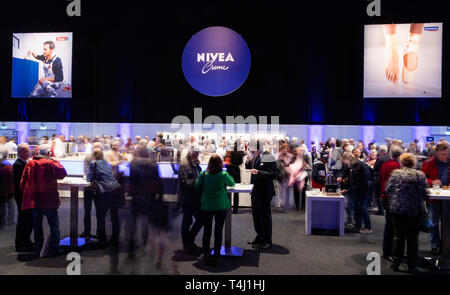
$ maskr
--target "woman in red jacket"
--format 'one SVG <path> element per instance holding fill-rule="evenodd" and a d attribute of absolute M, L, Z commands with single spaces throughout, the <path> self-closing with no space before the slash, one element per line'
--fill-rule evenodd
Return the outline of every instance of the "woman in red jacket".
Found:
<path fill-rule="evenodd" d="M 57 186 L 57 180 L 62 179 L 67 175 L 66 171 L 62 165 L 57 161 L 50 158 L 49 156 L 51 149 L 50 144 L 44 144 L 39 147 L 39 155 L 31 159 L 25 167 L 22 177 L 20 186 L 23 193 L 22 210 L 32 209 L 33 223 L 36 250 L 41 252 L 44 238 L 42 225 L 43 217 L 46 216 L 50 229 L 50 240 L 48 250 L 48 256 L 56 255 L 60 253 L 59 242 L 60 238 L 60 234 L 58 214 L 57 210 L 60 205 L 60 201 Z"/>

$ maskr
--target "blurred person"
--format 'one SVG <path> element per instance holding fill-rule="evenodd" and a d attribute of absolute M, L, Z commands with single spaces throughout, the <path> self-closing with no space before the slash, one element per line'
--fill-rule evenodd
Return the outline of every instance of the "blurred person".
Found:
<path fill-rule="evenodd" d="M 86 136 L 85 136 L 83 140 L 84 140 L 84 145 L 85 151 L 83 152 L 88 153 L 92 153 L 93 149 L 92 150 L 92 145 L 90 141 L 90 138 Z"/>
<path fill-rule="evenodd" d="M 59 137 L 56 137 L 55 141 L 55 145 L 54 149 L 55 157 L 60 158 L 64 157 L 66 154 L 66 150 L 65 139 L 64 135 L 60 135 Z"/>
<path fill-rule="evenodd" d="M 392 139 L 390 138 L 385 138 L 385 143 L 388 148 L 388 153 L 390 151 L 390 147 L 392 143 Z"/>
<path fill-rule="evenodd" d="M 275 207 L 280 209 L 284 208 L 288 208 L 291 204 L 290 199 L 290 187 L 288 187 L 289 180 L 290 176 L 287 168 L 290 165 L 292 156 L 289 152 L 289 145 L 285 142 L 281 147 L 276 161 L 277 167 L 277 175 L 276 179 L 277 181 L 276 200 Z"/>
<path fill-rule="evenodd" d="M 334 139 L 332 142 L 332 145 L 329 158 L 329 165 L 330 169 L 333 174 L 334 175 L 338 175 L 340 171 L 342 168 L 342 156 L 344 153 L 344 151 L 341 146 L 342 142 L 338 139 Z"/>
<path fill-rule="evenodd" d="M 111 165 L 111 167 L 114 177 L 119 178 L 120 178 L 119 172 L 118 170 L 118 166 L 124 162 L 123 157 L 119 152 L 120 147 L 120 143 L 117 139 L 112 142 L 111 148 L 110 150 L 106 152 L 104 156 L 106 161 Z"/>
<path fill-rule="evenodd" d="M 407 256 L 408 272 L 417 273 L 418 247 L 418 239 L 420 227 L 420 214 L 425 206 L 424 202 L 428 199 L 427 191 L 428 183 L 424 173 L 414 169 L 416 162 L 415 156 L 409 153 L 403 153 L 400 157 L 401 168 L 393 171 L 386 185 L 385 191 L 388 196 L 389 202 L 389 209 L 392 216 L 392 220 L 394 228 L 394 240 L 393 259 L 391 267 L 394 271 L 398 271 L 405 252 L 405 239 L 407 242 Z"/>
<path fill-rule="evenodd" d="M 92 161 L 89 165 L 89 169 L 86 179 L 89 182 L 97 181 L 98 185 L 98 191 L 94 192 L 91 192 L 96 207 L 97 225 L 97 235 L 99 240 L 96 246 L 103 247 L 109 244 L 115 246 L 119 243 L 120 226 L 119 215 L 119 208 L 123 206 L 120 194 L 120 184 L 114 177 L 108 162 L 103 159 L 103 153 L 101 149 L 94 149 L 92 157 Z M 107 242 L 106 226 L 105 222 L 107 211 L 110 213 L 112 226 L 112 234 L 111 241 Z"/>
<path fill-rule="evenodd" d="M 15 207 L 13 198 L 14 192 L 13 170 L 13 166 L 7 160 L 9 152 L 6 146 L 0 146 L 0 228 L 2 228 L 6 225 L 10 225 L 14 224 L 15 217 L 14 214 L 15 212 L 14 207 Z"/>
<path fill-rule="evenodd" d="M 318 189 L 322 189 L 325 185 L 325 180 L 328 173 L 328 169 L 326 163 L 328 163 L 329 154 L 325 151 L 321 151 L 320 158 L 318 159 L 313 163 L 312 172 L 311 179 L 312 177 L 312 188 Z"/>
<path fill-rule="evenodd" d="M 17 144 L 15 142 L 15 138 L 13 137 L 11 137 L 8 142 L 5 143 L 4 146 L 7 149 L 9 154 L 16 153 L 17 153 Z"/>
<path fill-rule="evenodd" d="M 276 161 L 274 156 L 260 146 L 259 142 L 257 142 L 255 156 L 250 162 L 251 184 L 253 184 L 253 188 L 251 194 L 252 212 L 254 227 L 257 235 L 254 240 L 253 240 L 248 243 L 262 249 L 267 249 L 272 247 L 272 221 L 270 204 L 275 193 L 273 180 L 276 178 L 277 172 Z"/>
<path fill-rule="evenodd" d="M 128 153 L 131 152 L 134 148 L 134 143 L 132 142 L 132 138 L 128 137 L 130 138 L 127 138 L 127 142 L 124 146 L 124 147 L 127 153 L 128 151 Z"/>
<path fill-rule="evenodd" d="M 235 141 L 233 149 L 230 153 L 229 163 L 226 166 L 227 171 L 231 176 L 235 182 L 236 183 L 240 183 L 242 182 L 241 175 L 241 165 L 243 164 L 245 155 L 244 151 L 242 151 L 242 142 L 239 138 Z M 236 208 L 239 204 L 239 194 L 234 192 L 233 197 L 233 201 L 235 205 L 236 203 Z M 238 212 L 233 212 L 236 213 Z"/>
<path fill-rule="evenodd" d="M 4 147 L 4 146 L 8 140 L 6 136 L 0 136 L 0 147 Z"/>
<path fill-rule="evenodd" d="M 441 187 L 449 185 L 450 175 L 450 170 L 448 149 L 448 144 L 444 142 L 439 142 L 435 148 L 435 155 L 429 160 L 424 162 L 422 166 L 422 170 L 425 174 L 430 187 L 436 186 Z M 428 203 L 428 208 L 433 225 L 430 232 L 431 245 L 432 255 L 439 255 L 442 244 L 440 233 L 440 224 L 442 221 L 442 200 L 432 200 L 430 199 Z"/>
<path fill-rule="evenodd" d="M 222 140 L 220 143 L 220 146 L 217 148 L 216 153 L 224 159 L 226 155 L 227 149 L 227 145 L 226 140 Z"/>
<path fill-rule="evenodd" d="M 104 135 L 103 138 L 103 142 L 104 150 L 106 150 L 106 151 L 110 149 L 111 147 L 111 140 L 110 136 L 106 135 Z"/>
<path fill-rule="evenodd" d="M 378 209 L 377 213 L 374 214 L 379 215 L 384 215 L 384 211 L 382 201 L 380 183 L 380 173 L 381 165 L 390 159 L 390 156 L 388 152 L 388 148 L 387 145 L 380 145 L 379 149 L 379 153 L 373 167 L 373 176 L 374 196 Z"/>
<path fill-rule="evenodd" d="M 361 141 L 360 140 L 357 144 L 357 149 L 359 149 L 361 153 L 361 154 L 360 158 L 364 158 L 368 157 L 368 153 L 364 146 L 363 142 Z"/>
<path fill-rule="evenodd" d="M 84 226 L 84 231 L 80 235 L 80 237 L 98 237 L 91 234 L 91 214 L 92 210 L 93 198 L 90 187 L 84 187 L 84 195 L 83 199 L 84 211 L 84 216 L 83 220 Z M 84 176 L 87 177 L 89 170 L 90 164 L 93 160 L 93 152 L 85 157 L 84 162 Z M 102 149 L 102 142 L 95 142 L 93 145 L 93 150 Z"/>
<path fill-rule="evenodd" d="M 371 151 L 370 149 L 370 153 L 366 159 L 366 163 L 373 169 L 375 165 L 377 159 L 378 153 L 376 149 L 372 149 Z"/>
<path fill-rule="evenodd" d="M 353 138 L 350 138 L 348 142 L 351 149 L 353 150 L 355 147 L 355 143 Z"/>
<path fill-rule="evenodd" d="M 47 136 L 42 136 L 41 140 L 38 142 L 38 145 L 44 144 L 48 144 L 49 142 L 49 137 Z"/>
<path fill-rule="evenodd" d="M 136 147 L 136 149 L 147 149 L 148 141 L 145 139 L 141 139 L 138 143 Z"/>
<path fill-rule="evenodd" d="M 300 140 L 299 142 L 299 146 L 303 148 L 303 149 L 307 151 L 308 150 L 304 140 Z"/>
<path fill-rule="evenodd" d="M 81 153 L 85 152 L 86 146 L 85 148 L 84 137 L 80 135 L 81 136 L 78 136 L 76 145 L 75 146 L 75 151 L 79 153 Z"/>
<path fill-rule="evenodd" d="M 166 140 L 165 145 L 162 146 L 160 151 L 159 160 L 161 162 L 173 162 L 175 161 L 176 151 L 172 146 L 171 142 L 170 140 Z"/>
<path fill-rule="evenodd" d="M 368 194 L 368 207 L 374 207 L 375 205 L 376 198 L 374 194 L 375 190 L 374 185 L 374 174 L 375 174 L 373 169 L 376 162 L 377 157 L 378 153 L 376 149 L 372 149 L 371 151 L 370 149 L 369 155 L 366 157 L 365 162 L 369 168 L 369 173 Z"/>
<path fill-rule="evenodd" d="M 291 146 L 295 147 L 299 146 L 299 142 L 297 137 L 292 137 L 290 143 Z"/>
<path fill-rule="evenodd" d="M 200 147 L 194 147 L 182 161 L 179 166 L 178 185 L 178 202 L 182 208 L 183 215 L 182 219 L 181 232 L 183 246 L 183 250 L 188 253 L 196 253 L 200 248 L 195 243 L 196 236 L 203 226 L 201 222 L 200 209 L 201 211 L 201 193 L 197 191 L 195 185 L 201 171 L 200 163 L 198 159 L 200 151 Z"/>
<path fill-rule="evenodd" d="M 342 191 L 342 193 L 347 193 L 353 197 L 354 203 L 354 208 L 355 228 L 356 232 L 363 234 L 368 234 L 372 233 L 372 229 L 370 217 L 367 210 L 368 196 L 369 170 L 370 169 L 366 164 L 355 158 L 352 158 L 349 163 L 350 173 L 349 180 L 349 184 L 347 189 Z M 364 228 L 362 228 L 363 222 L 364 224 Z"/>
<path fill-rule="evenodd" d="M 364 159 L 360 149 L 356 148 L 355 147 L 352 151 L 353 156 L 357 159 L 361 161 L 363 161 L 363 159 Z"/>
<path fill-rule="evenodd" d="M 135 138 L 135 145 L 138 145 L 139 143 L 142 138 L 140 135 L 136 135 Z"/>
<path fill-rule="evenodd" d="M 380 170 L 380 188 L 382 200 L 382 205 L 385 212 L 385 225 L 383 237 L 383 257 L 387 260 L 392 261 L 393 250 L 393 246 L 394 230 L 391 212 L 389 208 L 389 196 L 386 194 L 385 189 L 386 184 L 390 177 L 392 172 L 397 169 L 400 169 L 400 165 L 399 158 L 403 152 L 403 151 L 400 147 L 393 145 L 390 151 L 390 159 L 386 161 L 381 165 Z"/>
<path fill-rule="evenodd" d="M 16 160 L 13 165 L 14 187 L 15 192 L 14 195 L 16 202 L 17 206 L 18 218 L 16 228 L 16 233 L 15 244 L 16 252 L 27 252 L 34 251 L 34 244 L 30 239 L 33 229 L 33 223 L 32 210 L 22 210 L 23 195 L 20 189 L 20 184 L 24 170 L 30 156 L 30 149 L 28 144 L 23 143 L 18 146 L 18 156 Z"/>
<path fill-rule="evenodd" d="M 57 179 L 64 179 L 67 173 L 61 163 L 49 157 L 50 151 L 50 145 L 44 144 L 39 146 L 39 155 L 29 160 L 24 169 L 20 185 L 20 189 L 23 193 L 23 199 L 21 209 L 26 210 L 32 209 L 33 226 L 35 246 L 41 257 L 47 252 L 47 256 L 51 256 L 60 254 L 61 250 L 59 246 L 60 240 L 60 229 L 59 224 L 58 209 L 61 204 L 58 191 L 57 184 Z M 48 249 L 43 249 L 44 235 L 42 224 L 44 215 L 50 227 L 50 236 Z"/>
<path fill-rule="evenodd" d="M 300 147 L 295 148 L 295 152 L 294 156 L 291 160 L 289 165 L 286 169 L 289 175 L 288 186 L 293 188 L 294 198 L 296 210 L 300 210 L 302 204 L 303 198 L 302 194 L 305 187 L 305 181 L 308 175 L 305 169 L 307 165 L 304 158 L 304 148 Z"/>
<path fill-rule="evenodd" d="M 130 194 L 132 198 L 131 204 L 132 222 L 128 244 L 129 253 L 129 257 L 133 257 L 134 248 L 136 236 L 136 231 L 139 223 L 141 230 L 142 244 L 144 248 L 147 244 L 151 227 L 155 227 L 157 230 L 155 237 L 160 237 L 160 232 L 168 223 L 168 207 L 162 206 L 163 196 L 162 184 L 158 174 L 158 168 L 155 159 L 150 158 L 150 151 L 139 145 L 136 151 L 136 155 L 130 163 Z M 165 239 L 160 239 L 158 247 L 159 250 L 158 255 L 157 268 L 160 268 L 165 248 Z"/>
<path fill-rule="evenodd" d="M 314 162 L 318 157 L 317 148 L 314 141 L 311 141 L 311 160 L 313 164 Z"/>
<path fill-rule="evenodd" d="M 427 142 L 425 146 L 425 147 L 422 152 L 423 156 L 429 157 L 431 153 L 431 143 L 429 142 Z"/>
<path fill-rule="evenodd" d="M 416 155 L 420 154 L 420 152 L 419 148 L 415 142 L 411 142 L 407 150 L 405 151 L 408 153 L 412 153 L 410 154 Z"/>
<path fill-rule="evenodd" d="M 204 229 L 202 244 L 204 254 L 203 258 L 206 263 L 210 265 L 216 265 L 222 247 L 223 227 L 225 222 L 227 209 L 230 209 L 231 205 L 227 190 L 227 186 L 234 186 L 235 183 L 232 177 L 226 172 L 222 170 L 223 166 L 223 162 L 220 156 L 215 154 L 210 157 L 207 170 L 200 175 L 196 182 L 195 187 L 201 191 L 201 218 Z M 211 256 L 210 242 L 212 231 L 212 226 L 213 218 L 215 223 L 214 234 L 214 255 Z"/>

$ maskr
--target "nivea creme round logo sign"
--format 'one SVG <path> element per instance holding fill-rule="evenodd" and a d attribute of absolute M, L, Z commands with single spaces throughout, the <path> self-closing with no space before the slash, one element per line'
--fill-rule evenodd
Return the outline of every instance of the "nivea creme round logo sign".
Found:
<path fill-rule="evenodd" d="M 229 28 L 218 26 L 203 29 L 194 35 L 189 41 L 185 47 L 182 58 L 182 67 L 184 75 L 189 84 L 196 90 L 203 94 L 210 96 L 221 96 L 229 94 L 239 88 L 244 82 L 249 74 L 251 63 L 251 57 L 249 49 L 243 38 L 237 33 Z"/>

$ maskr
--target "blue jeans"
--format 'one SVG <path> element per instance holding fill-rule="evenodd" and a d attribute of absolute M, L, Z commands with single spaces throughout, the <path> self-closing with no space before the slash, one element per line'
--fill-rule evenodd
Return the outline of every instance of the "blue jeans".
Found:
<path fill-rule="evenodd" d="M 347 205 L 346 209 L 347 215 L 347 223 L 352 224 L 354 223 L 354 208 L 355 204 L 354 195 L 350 194 L 347 194 Z"/>
<path fill-rule="evenodd" d="M 44 240 L 44 234 L 42 224 L 44 215 L 45 216 L 50 227 L 50 237 L 48 250 L 51 251 L 58 250 L 60 242 L 60 232 L 58 214 L 57 209 L 32 209 L 33 226 L 35 241 L 36 250 L 40 251 L 42 249 Z"/>
<path fill-rule="evenodd" d="M 440 248 L 441 246 L 440 228 L 439 224 L 442 218 L 442 204 L 443 203 L 440 202 L 436 203 L 428 203 L 428 208 L 431 220 L 433 225 L 432 226 L 430 230 L 431 246 L 433 248 Z"/>
<path fill-rule="evenodd" d="M 362 225 L 364 221 L 364 228 L 371 230 L 371 223 L 367 208 L 368 202 L 368 196 L 366 195 L 362 196 L 360 195 L 356 195 L 354 196 L 355 208 L 355 224 L 356 222 L 355 228 L 356 230 L 360 230 L 362 226 Z"/>

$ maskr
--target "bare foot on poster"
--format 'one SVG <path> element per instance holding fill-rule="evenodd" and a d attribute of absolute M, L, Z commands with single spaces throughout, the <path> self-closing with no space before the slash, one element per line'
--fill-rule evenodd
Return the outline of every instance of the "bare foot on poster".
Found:
<path fill-rule="evenodd" d="M 399 54 L 398 49 L 397 42 L 395 38 L 395 35 L 387 35 L 386 38 L 386 48 L 387 66 L 385 71 L 385 75 L 388 81 L 392 82 L 393 83 L 398 83 L 399 75 Z"/>

